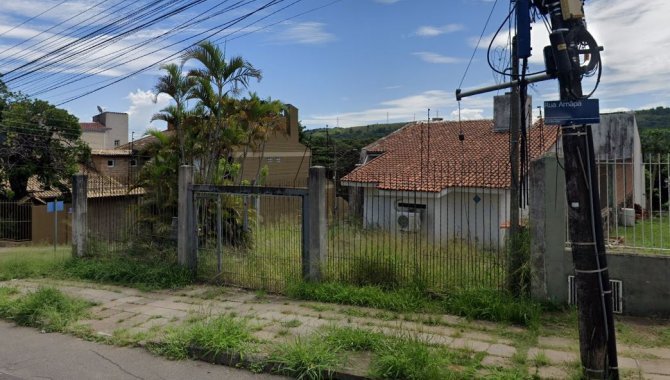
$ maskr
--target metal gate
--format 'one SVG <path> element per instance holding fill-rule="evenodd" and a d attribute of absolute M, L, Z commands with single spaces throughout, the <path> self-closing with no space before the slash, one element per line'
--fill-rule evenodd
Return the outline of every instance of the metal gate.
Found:
<path fill-rule="evenodd" d="M 307 189 L 270 187 L 240 186 L 191 185 L 197 238 L 195 242 L 197 255 L 199 276 L 207 280 L 222 284 L 252 289 L 260 289 L 272 292 L 283 292 L 291 282 L 300 280 L 304 274 L 304 256 L 307 250 L 309 196 Z"/>

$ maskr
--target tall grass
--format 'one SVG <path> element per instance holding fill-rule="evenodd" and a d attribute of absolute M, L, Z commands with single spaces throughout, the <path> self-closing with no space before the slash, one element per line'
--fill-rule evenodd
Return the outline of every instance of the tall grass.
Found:
<path fill-rule="evenodd" d="M 13 279 L 46 277 L 64 279 L 86 280 L 103 283 L 108 283 L 129 286 L 145 290 L 182 287 L 192 282 L 192 277 L 188 271 L 169 261 L 163 260 L 157 260 L 153 261 L 125 255 L 108 255 L 91 258 L 72 258 L 70 247 L 61 247 L 54 253 L 53 248 L 43 247 L 21 247 L 8 249 L 0 253 L 0 281 Z"/>
<path fill-rule="evenodd" d="M 413 285 L 420 285 L 435 291 L 466 288 L 488 288 L 499 289 L 504 287 L 506 270 L 505 253 L 492 250 L 487 250 L 455 239 L 439 245 L 428 243 L 425 238 L 417 235 L 394 234 L 380 230 L 365 230 L 349 224 L 330 226 L 328 237 L 328 250 L 327 261 L 322 269 L 325 280 L 364 286 L 368 285 L 391 289 Z M 296 220 L 285 220 L 273 223 L 252 225 L 252 244 L 248 247 L 223 246 L 223 272 L 218 276 L 215 234 L 200 244 L 199 250 L 200 276 L 204 279 L 215 280 L 247 288 L 262 289 L 275 292 L 284 292 L 288 285 L 300 279 L 302 243 L 300 223 Z"/>
<path fill-rule="evenodd" d="M 53 288 L 41 288 L 36 291 L 15 299 L 9 298 L 12 294 L 8 292 L 0 292 L 0 317 L 13 320 L 19 325 L 35 327 L 42 329 L 48 332 L 59 331 L 64 331 L 70 324 L 87 315 L 87 309 L 92 305 L 85 301 L 64 295 L 61 291 Z"/>

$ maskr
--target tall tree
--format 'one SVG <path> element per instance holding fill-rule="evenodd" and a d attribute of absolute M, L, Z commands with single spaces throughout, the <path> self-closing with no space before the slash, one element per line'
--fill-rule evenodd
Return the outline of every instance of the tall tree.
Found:
<path fill-rule="evenodd" d="M 14 199 L 18 199 L 27 195 L 28 178 L 35 176 L 47 187 L 63 187 L 77 169 L 76 164 L 87 160 L 90 154 L 88 147 L 80 140 L 81 130 L 77 118 L 66 111 L 58 108 L 44 101 L 21 98 L 11 100 L 6 104 L 0 129 L 0 164 L 2 171 L 3 182 L 7 181 Z"/>
<path fill-rule="evenodd" d="M 202 163 L 203 169 L 203 179 L 207 182 L 211 182 L 217 173 L 215 173 L 219 167 L 218 161 L 219 157 L 227 157 L 232 154 L 231 143 L 236 143 L 239 136 L 232 131 L 224 131 L 230 127 L 228 118 L 235 108 L 230 95 L 237 95 L 242 88 L 247 88 L 252 79 L 260 80 L 262 76 L 260 70 L 256 69 L 253 65 L 239 56 L 226 60 L 225 53 L 216 45 L 209 41 L 205 41 L 188 50 L 183 61 L 196 60 L 201 68 L 191 70 L 188 74 L 195 82 L 189 97 L 197 100 L 201 108 L 206 112 L 208 120 L 207 140 L 209 144 L 207 161 Z M 221 140 L 228 140 L 228 144 L 221 144 Z"/>
<path fill-rule="evenodd" d="M 184 75 L 183 70 L 183 65 L 179 65 L 172 63 L 163 65 L 161 67 L 165 74 L 160 76 L 154 88 L 156 95 L 165 94 L 172 98 L 174 104 L 163 109 L 160 113 L 153 116 L 152 120 L 162 120 L 173 126 L 177 134 L 180 156 L 180 164 L 188 164 L 185 151 L 185 143 L 184 120 L 186 116 L 186 104 L 187 98 L 194 84 L 194 80 Z"/>
<path fill-rule="evenodd" d="M 259 164 L 254 179 L 255 184 L 259 182 L 261 169 L 265 151 L 265 144 L 270 134 L 274 134 L 282 132 L 286 133 L 286 124 L 281 115 L 284 105 L 279 101 L 269 98 L 264 100 L 258 97 L 257 93 L 251 93 L 249 97 L 238 102 L 237 112 L 234 117 L 244 136 L 243 141 L 243 150 L 240 160 L 241 167 L 237 181 L 241 183 L 247 157 L 249 151 L 260 152 L 259 157 Z"/>

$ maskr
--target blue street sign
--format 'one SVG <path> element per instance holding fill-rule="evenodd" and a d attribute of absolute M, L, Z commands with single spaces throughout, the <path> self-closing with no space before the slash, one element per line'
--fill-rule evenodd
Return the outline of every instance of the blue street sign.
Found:
<path fill-rule="evenodd" d="M 584 99 L 575 101 L 548 101 L 544 103 L 545 115 L 545 124 L 550 125 L 566 125 L 589 124 L 596 124 L 600 123 L 599 103 L 599 99 Z"/>
<path fill-rule="evenodd" d="M 64 211 L 64 202 L 62 201 L 58 201 L 54 202 L 47 202 L 47 213 L 53 213 L 54 211 L 54 205 L 57 213 L 58 212 Z"/>

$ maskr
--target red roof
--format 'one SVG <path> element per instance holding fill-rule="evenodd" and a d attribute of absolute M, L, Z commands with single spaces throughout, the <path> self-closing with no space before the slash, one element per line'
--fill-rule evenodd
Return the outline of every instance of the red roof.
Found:
<path fill-rule="evenodd" d="M 415 123 L 409 124 L 394 133 L 371 144 L 365 148 L 369 155 L 379 154 L 341 179 L 345 182 L 373 185 L 382 190 L 398 190 L 438 192 L 450 187 L 509 188 L 511 181 L 509 166 L 509 132 L 494 132 L 492 119 L 460 122 Z M 531 159 L 541 156 L 553 147 L 557 138 L 558 126 L 545 126 L 539 121 L 528 133 Z M 462 129 L 465 140 L 460 141 L 459 135 Z"/>
<path fill-rule="evenodd" d="M 108 128 L 103 125 L 103 124 L 96 122 L 79 122 L 80 126 L 82 130 L 82 131 L 86 131 L 103 132 L 108 129 Z"/>

